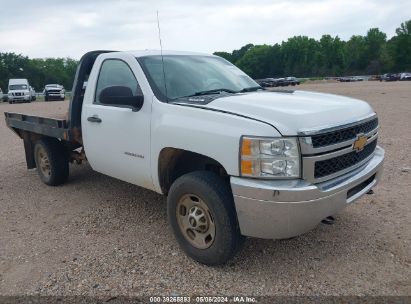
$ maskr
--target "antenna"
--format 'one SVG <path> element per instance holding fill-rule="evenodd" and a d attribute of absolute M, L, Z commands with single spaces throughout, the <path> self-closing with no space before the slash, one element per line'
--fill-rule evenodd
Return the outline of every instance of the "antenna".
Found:
<path fill-rule="evenodd" d="M 163 53 L 162 43 L 161 36 L 160 24 L 159 17 L 159 12 L 157 9 L 157 17 L 158 33 L 159 35 L 160 51 L 162 63 L 163 76 L 164 84 L 166 99 L 168 100 L 167 88 L 166 81 L 166 77 L 164 64 Z"/>

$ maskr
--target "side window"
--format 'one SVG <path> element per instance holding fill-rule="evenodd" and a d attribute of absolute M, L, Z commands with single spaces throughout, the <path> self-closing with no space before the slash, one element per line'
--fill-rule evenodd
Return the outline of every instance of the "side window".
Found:
<path fill-rule="evenodd" d="M 103 104 L 105 103 L 100 101 L 100 97 L 102 90 L 108 87 L 117 86 L 121 86 L 130 88 L 133 95 L 142 95 L 142 92 L 134 75 L 127 63 L 120 60 L 114 59 L 109 59 L 104 61 L 101 67 L 100 72 L 98 77 L 97 86 L 96 90 L 95 103 Z"/>

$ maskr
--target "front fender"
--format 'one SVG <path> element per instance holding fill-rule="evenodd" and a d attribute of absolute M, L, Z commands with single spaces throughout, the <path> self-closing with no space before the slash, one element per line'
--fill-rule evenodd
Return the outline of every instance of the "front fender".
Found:
<path fill-rule="evenodd" d="M 151 172 L 154 186 L 156 191 L 161 193 L 161 190 L 158 173 L 158 161 L 161 150 L 166 147 L 180 149 L 204 155 L 213 159 L 222 165 L 228 174 L 234 176 L 239 176 L 239 151 L 240 139 L 242 135 L 261 136 L 269 136 L 276 137 L 281 136 L 274 127 L 261 121 L 257 121 L 243 116 L 239 116 L 224 112 L 175 104 L 164 103 L 157 100 L 153 100 L 152 118 L 151 125 Z"/>

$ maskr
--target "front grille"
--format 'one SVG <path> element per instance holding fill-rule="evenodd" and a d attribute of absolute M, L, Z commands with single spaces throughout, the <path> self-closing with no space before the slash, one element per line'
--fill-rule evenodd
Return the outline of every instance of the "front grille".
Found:
<path fill-rule="evenodd" d="M 322 147 L 335 144 L 356 138 L 358 134 L 364 133 L 365 134 L 377 128 L 378 124 L 378 118 L 376 118 L 361 124 L 351 127 L 335 131 L 328 133 L 317 135 L 312 136 L 312 144 L 314 148 Z"/>
<path fill-rule="evenodd" d="M 364 160 L 373 153 L 377 145 L 377 139 L 365 146 L 363 150 L 359 152 L 353 151 L 349 153 L 325 160 L 316 162 L 315 164 L 314 177 L 319 178 L 336 173 L 337 172 L 348 168 Z"/>
<path fill-rule="evenodd" d="M 51 90 L 47 91 L 49 93 L 58 94 L 62 91 L 60 90 Z"/>

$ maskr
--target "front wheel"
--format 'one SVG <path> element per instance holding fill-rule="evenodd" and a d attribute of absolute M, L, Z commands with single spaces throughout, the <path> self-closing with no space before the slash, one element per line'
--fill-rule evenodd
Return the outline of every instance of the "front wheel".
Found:
<path fill-rule="evenodd" d="M 37 141 L 34 147 L 34 156 L 37 169 L 39 175 L 41 179 L 44 183 L 48 185 L 55 186 L 62 184 L 66 181 L 69 175 L 69 164 L 67 156 L 63 146 L 58 140 L 46 138 L 41 140 Z"/>
<path fill-rule="evenodd" d="M 244 239 L 239 230 L 232 194 L 228 183 L 217 175 L 211 172 L 202 171 L 198 171 L 183 175 L 174 182 L 170 190 L 167 203 L 168 218 L 173 231 L 179 244 L 188 256 L 201 263 L 208 265 L 218 265 L 223 264 L 235 255 L 239 249 Z"/>

